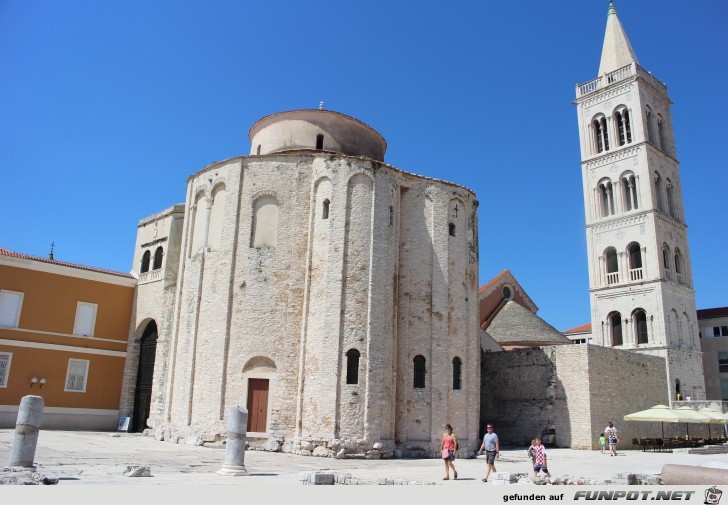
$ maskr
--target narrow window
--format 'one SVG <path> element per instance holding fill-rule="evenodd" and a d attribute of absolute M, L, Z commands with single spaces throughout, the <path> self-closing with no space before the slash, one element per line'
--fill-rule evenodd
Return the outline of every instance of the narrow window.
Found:
<path fill-rule="evenodd" d="M 648 344 L 648 334 L 646 314 L 643 310 L 639 309 L 633 314 L 633 318 L 635 327 L 635 333 L 637 337 L 637 344 Z"/>
<path fill-rule="evenodd" d="M 593 126 L 595 133 L 596 141 L 597 153 L 600 153 L 604 151 L 603 144 L 603 138 L 602 131 L 600 126 L 600 122 L 597 120 L 593 120 Z"/>
<path fill-rule="evenodd" d="M 453 223 L 449 223 L 449 235 L 455 237 L 456 235 L 456 225 Z"/>
<path fill-rule="evenodd" d="M 425 388 L 426 363 L 426 359 L 421 355 L 416 355 L 413 360 L 414 366 L 414 381 L 413 388 Z"/>
<path fill-rule="evenodd" d="M 256 154 L 259 155 L 260 155 L 261 151 L 261 145 L 258 145 L 257 147 Z"/>
<path fill-rule="evenodd" d="M 676 274 L 682 275 L 683 271 L 683 266 L 682 257 L 680 251 L 676 248 L 674 255 L 674 266 Z"/>
<path fill-rule="evenodd" d="M 633 242 L 628 249 L 630 261 L 630 268 L 634 269 L 637 268 L 642 268 L 642 263 L 641 252 L 639 244 Z"/>
<path fill-rule="evenodd" d="M 664 212 L 664 207 L 662 189 L 662 183 L 660 175 L 657 173 L 655 173 L 654 178 L 654 185 L 656 202 L 656 206 L 658 210 Z"/>
<path fill-rule="evenodd" d="M 721 336 L 725 337 L 728 336 L 728 326 L 721 326 Z"/>
<path fill-rule="evenodd" d="M 322 150 L 324 146 L 324 135 L 320 134 L 318 134 L 316 138 L 316 149 L 318 150 Z"/>
<path fill-rule="evenodd" d="M 631 143 L 632 141 L 632 136 L 630 120 L 629 113 L 627 109 L 624 109 L 622 115 L 623 120 L 625 125 L 625 128 L 627 143 Z"/>
<path fill-rule="evenodd" d="M 462 362 L 459 357 L 455 357 L 452 362 L 453 368 L 453 389 L 458 390 L 462 389 L 462 382 L 461 378 L 462 370 Z"/>
<path fill-rule="evenodd" d="M 666 185 L 667 201 L 668 211 L 669 215 L 675 218 L 677 217 L 676 210 L 674 188 L 671 180 L 666 178 Z"/>
<path fill-rule="evenodd" d="M 69 359 L 65 387 L 64 391 L 71 392 L 85 392 L 86 388 L 89 364 L 89 360 Z"/>
<path fill-rule="evenodd" d="M 626 141 L 626 133 L 625 124 L 624 124 L 622 115 L 619 111 L 615 113 L 614 118 L 618 126 L 619 138 L 619 145 L 621 146 L 625 145 Z"/>
<path fill-rule="evenodd" d="M 655 144 L 654 133 L 653 121 L 651 109 L 647 105 L 645 115 L 646 113 L 646 119 L 648 139 L 649 143 Z"/>
<path fill-rule="evenodd" d="M 612 346 L 619 346 L 623 345 L 622 326 L 621 314 L 618 312 L 611 314 L 609 318 L 609 324 L 611 333 L 612 341 Z"/>
<path fill-rule="evenodd" d="M 669 259 L 670 253 L 669 248 L 667 244 L 663 244 L 663 266 L 665 270 L 670 270 L 670 266 Z"/>
<path fill-rule="evenodd" d="M 323 202 L 322 215 L 322 219 L 328 219 L 329 217 L 330 200 L 326 199 Z"/>
<path fill-rule="evenodd" d="M 19 321 L 24 295 L 25 293 L 5 290 L 0 290 L 0 327 L 4 327 L 15 328 L 19 326 Z"/>
<path fill-rule="evenodd" d="M 141 263 L 141 268 L 140 272 L 143 273 L 148 272 L 150 268 L 151 255 L 151 251 L 145 251 L 142 258 Z"/>
<path fill-rule="evenodd" d="M 358 350 L 354 349 L 351 349 L 346 353 L 347 361 L 346 384 L 358 384 L 358 374 L 360 354 Z"/>
<path fill-rule="evenodd" d="M 389 209 L 389 223 L 390 227 L 393 226 L 394 218 L 394 211 L 393 206 L 390 206 Z"/>
<path fill-rule="evenodd" d="M 162 248 L 161 246 L 157 248 L 155 252 L 153 266 L 153 270 L 156 270 L 161 268 L 162 267 L 163 255 L 163 246 Z"/>
<path fill-rule="evenodd" d="M 613 247 L 609 247 L 606 251 L 607 284 L 615 284 L 619 282 L 618 263 L 618 259 L 616 249 Z"/>
<path fill-rule="evenodd" d="M 658 138 L 659 136 L 660 147 L 663 151 L 667 152 L 667 141 L 665 131 L 664 124 L 662 116 L 659 113 L 657 116 Z"/>
<path fill-rule="evenodd" d="M 605 117 L 602 117 L 600 123 L 601 121 L 601 126 L 603 131 L 604 145 L 604 150 L 606 151 L 610 149 L 607 126 L 607 122 Z"/>
<path fill-rule="evenodd" d="M 79 301 L 77 303 L 77 307 L 73 332 L 74 335 L 83 336 L 93 336 L 97 309 L 97 304 L 88 303 Z"/>
<path fill-rule="evenodd" d="M 12 357 L 12 353 L 0 352 L 0 388 L 6 388 L 7 386 L 10 368 Z"/>
<path fill-rule="evenodd" d="M 713 327 L 713 336 L 716 337 L 720 337 L 720 327 Z"/>

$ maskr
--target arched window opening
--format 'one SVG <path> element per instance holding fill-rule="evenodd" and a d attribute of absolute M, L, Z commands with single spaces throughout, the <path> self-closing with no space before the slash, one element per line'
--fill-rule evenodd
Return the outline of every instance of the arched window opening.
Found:
<path fill-rule="evenodd" d="M 662 181 L 659 173 L 655 172 L 654 179 L 654 185 L 656 204 L 657 209 L 664 212 L 664 208 L 662 188 Z"/>
<path fill-rule="evenodd" d="M 663 266 L 665 270 L 670 270 L 670 252 L 669 247 L 667 244 L 663 244 Z"/>
<path fill-rule="evenodd" d="M 643 279 L 642 258 L 640 245 L 637 243 L 633 243 L 628 246 L 629 261 L 630 267 L 630 281 L 638 281 Z"/>
<path fill-rule="evenodd" d="M 462 389 L 462 382 L 461 378 L 462 372 L 462 362 L 459 357 L 455 357 L 452 362 L 453 368 L 453 389 L 458 390 Z"/>
<path fill-rule="evenodd" d="M 260 155 L 261 153 L 261 146 L 260 144 L 257 146 L 256 155 Z"/>
<path fill-rule="evenodd" d="M 636 181 L 634 174 L 627 174 L 622 177 L 621 181 L 623 189 L 623 206 L 626 211 L 635 210 L 637 209 L 637 204 Z"/>
<path fill-rule="evenodd" d="M 351 349 L 346 352 L 347 361 L 346 384 L 358 384 L 358 376 L 360 353 L 357 349 Z"/>
<path fill-rule="evenodd" d="M 254 202 L 253 209 L 253 218 L 251 238 L 251 247 L 255 248 L 276 247 L 279 210 L 277 201 L 274 196 L 266 195 L 260 197 Z"/>
<path fill-rule="evenodd" d="M 453 223 L 449 223 L 449 227 L 448 225 L 449 231 L 449 235 L 455 237 L 456 235 L 456 225 Z"/>
<path fill-rule="evenodd" d="M 680 250 L 676 248 L 674 255 L 674 266 L 677 277 L 678 282 L 682 283 L 684 282 L 683 275 L 683 261 L 682 256 Z"/>
<path fill-rule="evenodd" d="M 163 255 L 163 247 L 159 246 L 156 250 L 154 256 L 153 266 L 153 270 L 156 270 L 161 268 L 162 267 Z"/>
<path fill-rule="evenodd" d="M 677 217 L 676 208 L 674 187 L 672 182 L 670 179 L 666 179 L 666 191 L 667 197 L 668 211 L 669 215 L 675 218 Z"/>
<path fill-rule="evenodd" d="M 319 150 L 323 150 L 324 144 L 324 135 L 322 134 L 318 134 L 316 138 L 316 149 Z"/>
<path fill-rule="evenodd" d="M 598 154 L 599 153 L 609 150 L 609 142 L 606 117 L 602 116 L 601 117 L 595 118 L 593 122 L 593 126 L 595 134 L 595 141 Z"/>
<path fill-rule="evenodd" d="M 616 249 L 613 247 L 611 247 L 606 250 L 605 255 L 606 259 L 607 279 L 607 284 L 615 284 L 619 282 L 618 263 L 618 259 Z"/>
<path fill-rule="evenodd" d="M 657 124 L 660 147 L 663 151 L 667 152 L 667 141 L 664 123 L 662 116 L 659 113 L 657 116 Z"/>
<path fill-rule="evenodd" d="M 323 202 L 322 213 L 322 219 L 325 219 L 324 220 L 329 218 L 330 200 L 326 198 Z"/>
<path fill-rule="evenodd" d="M 619 145 L 622 146 L 632 142 L 631 129 L 629 118 L 629 114 L 626 108 L 617 111 L 614 116 L 614 119 L 618 126 L 619 138 Z"/>
<path fill-rule="evenodd" d="M 601 212 L 602 217 L 607 217 L 614 214 L 613 187 L 611 181 L 607 180 L 603 180 L 599 185 L 598 191 L 599 191 L 600 206 Z"/>
<path fill-rule="evenodd" d="M 653 120 L 651 108 L 648 105 L 645 110 L 645 114 L 647 127 L 648 141 L 653 144 L 655 144 L 655 137 L 654 133 Z"/>
<path fill-rule="evenodd" d="M 608 318 L 611 337 L 611 342 L 612 346 L 619 346 L 623 345 L 622 324 L 622 320 L 620 312 L 613 312 Z"/>
<path fill-rule="evenodd" d="M 633 313 L 632 318 L 634 323 L 634 327 L 637 343 L 638 344 L 648 344 L 648 336 L 647 319 L 644 310 L 638 309 Z"/>
<path fill-rule="evenodd" d="M 148 251 L 145 251 L 142 257 L 140 273 L 144 273 L 149 271 L 150 267 L 151 256 L 151 252 L 147 250 Z"/>
<path fill-rule="evenodd" d="M 209 220 L 207 246 L 210 251 L 214 251 L 219 250 L 222 246 L 222 232 L 225 221 L 226 186 L 222 183 L 218 183 L 213 189 L 212 194 L 212 201 Z"/>
<path fill-rule="evenodd" d="M 426 363 L 426 359 L 422 355 L 418 355 L 413 358 L 414 368 L 414 379 L 413 388 L 425 388 Z"/>
<path fill-rule="evenodd" d="M 192 211 L 193 218 L 191 227 L 192 231 L 191 248 L 189 254 L 192 257 L 199 253 L 205 245 L 207 238 L 207 223 L 209 207 L 208 208 L 204 192 L 200 191 L 196 196 Z"/>

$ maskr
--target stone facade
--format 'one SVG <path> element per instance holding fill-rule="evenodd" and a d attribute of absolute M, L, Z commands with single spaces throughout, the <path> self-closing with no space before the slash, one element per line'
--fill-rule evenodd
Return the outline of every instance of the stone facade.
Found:
<path fill-rule="evenodd" d="M 706 398 L 710 400 L 728 400 L 728 306 L 719 308 L 698 310 L 701 349 L 703 356 L 703 367 L 705 375 Z M 685 388 L 682 396 L 695 396 L 690 388 Z M 724 361 L 721 368 L 721 357 Z"/>
<path fill-rule="evenodd" d="M 383 156 L 386 143 L 373 129 L 343 114 L 320 110 L 283 113 L 264 118 L 251 128 L 251 155 L 213 163 L 188 179 L 183 225 L 178 236 L 180 253 L 175 289 L 139 285 L 135 332 L 146 318 L 154 318 L 160 327 L 158 346 L 150 420 L 156 439 L 197 444 L 220 439 L 225 433 L 225 415 L 236 403 L 252 409 L 248 436 L 254 447 L 325 456 L 363 454 L 370 458 L 437 453 L 445 423 L 453 424 L 464 447 L 477 445 L 479 378 L 477 202 L 470 189 L 404 172 L 372 157 Z M 424 385 L 415 388 L 415 357 L 424 357 Z M 137 256 L 144 240 L 139 234 Z"/>
<path fill-rule="evenodd" d="M 495 423 L 497 433 L 505 445 L 528 445 L 533 437 L 554 429 L 556 446 L 583 449 L 598 449 L 598 438 L 609 420 L 617 426 L 623 441 L 622 446 L 627 448 L 632 437 L 655 437 L 659 425 L 622 421 L 624 415 L 667 402 L 665 359 L 616 349 L 586 344 L 527 349 L 483 354 L 483 377 L 481 425 L 487 422 Z M 666 426 L 665 435 L 671 433 Z"/>

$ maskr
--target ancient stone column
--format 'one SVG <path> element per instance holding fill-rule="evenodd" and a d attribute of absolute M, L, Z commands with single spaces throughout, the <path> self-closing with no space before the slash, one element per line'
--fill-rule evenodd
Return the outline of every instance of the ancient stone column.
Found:
<path fill-rule="evenodd" d="M 221 475 L 236 476 L 240 476 L 249 475 L 244 465 L 244 460 L 246 440 L 246 434 L 248 413 L 246 409 L 237 405 L 233 405 L 230 410 L 228 421 L 228 429 L 224 462 L 223 466 L 217 473 Z"/>
<path fill-rule="evenodd" d="M 40 396 L 28 395 L 21 399 L 11 451 L 9 466 L 32 467 L 39 433 L 44 405 L 44 399 Z"/>

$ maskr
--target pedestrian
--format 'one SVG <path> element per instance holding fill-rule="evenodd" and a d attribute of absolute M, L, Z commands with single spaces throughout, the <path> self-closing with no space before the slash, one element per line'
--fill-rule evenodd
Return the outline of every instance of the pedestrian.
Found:
<path fill-rule="evenodd" d="M 546 450 L 542 443 L 541 438 L 537 436 L 535 439 L 535 455 L 534 472 L 534 476 L 538 476 L 538 472 L 543 471 L 547 477 L 551 477 L 551 476 L 547 468 L 547 457 Z"/>
<path fill-rule="evenodd" d="M 619 440 L 619 436 L 618 431 L 611 421 L 610 421 L 604 431 L 609 444 L 610 456 L 616 456 L 617 454 L 616 450 Z"/>
<path fill-rule="evenodd" d="M 601 433 L 599 440 L 599 442 L 601 449 L 601 454 L 603 454 L 605 453 L 606 445 L 606 438 L 604 433 Z"/>
<path fill-rule="evenodd" d="M 484 478 L 480 479 L 486 483 L 491 472 L 496 472 L 495 464 L 495 459 L 498 458 L 500 453 L 498 436 L 494 431 L 494 427 L 492 423 L 488 423 L 486 426 L 486 433 L 483 438 L 483 442 L 479 451 L 481 454 L 484 449 L 486 453 L 487 471 Z"/>
<path fill-rule="evenodd" d="M 453 431 L 451 424 L 446 424 L 441 446 L 442 457 L 444 461 L 446 474 L 443 480 L 449 480 L 449 469 L 452 468 L 453 474 L 453 478 L 457 479 L 458 475 L 454 465 L 454 462 L 458 446 L 457 438 Z"/>
<path fill-rule="evenodd" d="M 531 440 L 531 444 L 527 451 L 528 456 L 531 460 L 532 466 L 532 470 L 535 476 L 535 469 L 534 471 L 535 466 L 536 456 L 536 440 L 535 438 Z"/>

